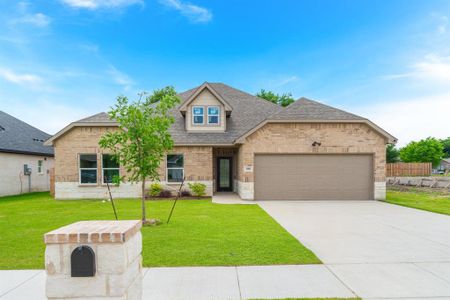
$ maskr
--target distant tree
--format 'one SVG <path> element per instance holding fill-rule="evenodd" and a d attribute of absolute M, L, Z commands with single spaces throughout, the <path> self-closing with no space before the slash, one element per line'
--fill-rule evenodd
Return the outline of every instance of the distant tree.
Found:
<path fill-rule="evenodd" d="M 400 150 L 400 157 L 403 162 L 431 162 L 433 166 L 437 166 L 441 160 L 443 156 L 443 147 L 442 143 L 438 140 L 429 136 L 427 139 L 424 139 L 417 142 L 415 141 L 411 142 Z"/>
<path fill-rule="evenodd" d="M 399 150 L 392 144 L 388 144 L 386 147 L 386 162 L 389 163 L 395 163 L 399 161 Z"/>
<path fill-rule="evenodd" d="M 291 93 L 285 93 L 281 95 L 275 93 L 271 91 L 267 91 L 263 89 L 261 89 L 256 95 L 257 97 L 262 98 L 275 104 L 285 107 L 294 102 L 295 102 L 294 98 L 293 98 Z"/>
<path fill-rule="evenodd" d="M 440 140 L 440 141 L 443 146 L 444 158 L 450 158 L 450 137 L 448 137 L 445 139 Z"/>
<path fill-rule="evenodd" d="M 156 90 L 143 101 L 140 99 L 136 102 L 130 104 L 126 97 L 119 96 L 115 105 L 108 113 L 110 117 L 116 121 L 119 125 L 119 130 L 106 132 L 100 139 L 99 144 L 102 148 L 110 150 L 116 159 L 127 171 L 127 175 L 117 180 L 119 182 L 125 179 L 131 182 L 137 183 L 140 182 L 142 191 L 142 220 L 143 224 L 150 223 L 155 223 L 146 219 L 145 200 L 145 186 L 146 180 L 154 181 L 159 180 L 159 166 L 166 152 L 173 147 L 173 141 L 169 132 L 169 129 L 174 120 L 169 111 L 180 101 L 173 87 L 167 87 L 160 90 Z"/>

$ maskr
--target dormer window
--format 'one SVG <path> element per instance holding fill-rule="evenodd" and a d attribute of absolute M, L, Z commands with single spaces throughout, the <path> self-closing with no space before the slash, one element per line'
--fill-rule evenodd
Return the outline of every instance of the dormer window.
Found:
<path fill-rule="evenodd" d="M 208 106 L 207 111 L 207 123 L 210 124 L 215 125 L 219 124 L 219 116 L 220 110 L 219 106 Z"/>
<path fill-rule="evenodd" d="M 200 106 L 193 106 L 192 109 L 193 120 L 193 124 L 198 125 L 200 125 L 204 124 L 204 107 Z"/>

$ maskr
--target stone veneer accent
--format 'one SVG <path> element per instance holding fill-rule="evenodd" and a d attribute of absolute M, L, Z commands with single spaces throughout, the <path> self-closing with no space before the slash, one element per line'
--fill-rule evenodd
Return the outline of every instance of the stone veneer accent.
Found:
<path fill-rule="evenodd" d="M 335 154 L 358 153 L 373 154 L 374 158 L 374 198 L 378 200 L 385 199 L 385 148 L 386 142 L 385 138 L 365 124 L 361 123 L 269 123 L 247 137 L 245 143 L 242 144 L 238 152 L 238 174 L 239 186 L 238 191 L 242 199 L 253 199 L 254 163 L 254 156 L 258 153 L 285 153 L 307 154 L 311 153 L 320 154 Z M 322 146 L 316 147 L 311 146 L 314 141 L 320 142 Z M 245 170 L 246 165 L 251 167 L 251 171 Z"/>
<path fill-rule="evenodd" d="M 49 299 L 141 299 L 142 295 L 142 273 L 141 254 L 142 250 L 141 221 L 83 221 L 59 228 L 44 235 L 44 240 L 46 244 L 45 257 L 45 266 L 47 275 L 46 286 L 46 294 Z M 92 248 L 95 254 L 96 266 L 95 277 L 71 277 L 71 252 L 80 245 L 86 245 Z"/>

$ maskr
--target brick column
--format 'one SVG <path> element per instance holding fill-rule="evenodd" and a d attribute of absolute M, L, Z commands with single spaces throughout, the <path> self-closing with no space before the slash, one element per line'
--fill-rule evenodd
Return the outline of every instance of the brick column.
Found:
<path fill-rule="evenodd" d="M 45 266 L 47 275 L 46 288 L 46 296 L 50 299 L 141 299 L 142 293 L 142 269 L 141 256 L 142 248 L 141 221 L 82 221 L 65 226 L 44 235 L 44 240 L 46 245 L 45 256 Z M 86 246 L 93 250 L 94 256 L 94 276 L 86 277 L 73 277 L 73 268 L 80 269 L 80 266 L 71 265 L 72 253 L 79 251 L 81 246 Z"/>

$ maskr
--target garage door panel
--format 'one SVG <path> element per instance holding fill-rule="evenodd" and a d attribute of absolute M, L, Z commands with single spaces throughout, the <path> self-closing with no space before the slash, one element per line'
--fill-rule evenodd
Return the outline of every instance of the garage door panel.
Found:
<path fill-rule="evenodd" d="M 372 169 L 372 155 L 355 155 L 351 154 L 341 155 L 301 155 L 257 154 L 255 158 L 255 199 L 262 200 L 356 200 L 372 199 L 373 188 Z"/>

